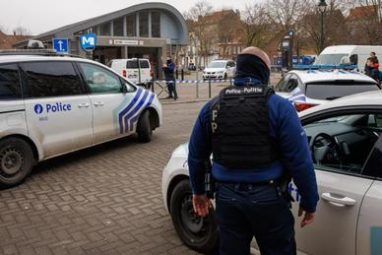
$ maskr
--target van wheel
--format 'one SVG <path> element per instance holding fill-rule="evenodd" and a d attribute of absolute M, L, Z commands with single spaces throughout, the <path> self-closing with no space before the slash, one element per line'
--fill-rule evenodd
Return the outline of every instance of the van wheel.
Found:
<path fill-rule="evenodd" d="M 171 195 L 170 204 L 170 211 L 172 220 L 175 228 L 178 235 L 185 245 L 194 250 L 202 253 L 211 254 L 216 254 L 218 249 L 218 235 L 217 226 L 213 209 L 210 209 L 210 214 L 206 217 L 202 218 L 196 215 L 193 210 L 192 199 L 192 193 L 188 178 L 187 180 L 183 180 L 176 185 Z"/>
<path fill-rule="evenodd" d="M 25 141 L 21 139 L 17 138 L 6 138 L 0 142 L 0 188 L 6 188 L 11 187 L 21 183 L 28 176 L 31 171 L 34 164 L 35 164 L 35 160 L 33 155 L 33 151 L 30 145 Z"/>
<path fill-rule="evenodd" d="M 150 121 L 150 115 L 149 111 L 144 111 L 141 115 L 138 122 L 137 127 L 138 140 L 141 142 L 149 142 L 151 141 L 152 133 L 152 129 Z"/>

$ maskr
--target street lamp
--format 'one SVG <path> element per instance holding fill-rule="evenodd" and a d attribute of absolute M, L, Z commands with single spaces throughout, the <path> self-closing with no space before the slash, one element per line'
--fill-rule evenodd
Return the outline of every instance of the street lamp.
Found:
<path fill-rule="evenodd" d="M 318 5 L 318 9 L 321 15 L 321 26 L 320 43 L 320 53 L 323 50 L 324 46 L 324 15 L 326 11 L 327 6 L 327 2 L 326 4 L 325 0 L 320 0 L 319 4 Z"/>

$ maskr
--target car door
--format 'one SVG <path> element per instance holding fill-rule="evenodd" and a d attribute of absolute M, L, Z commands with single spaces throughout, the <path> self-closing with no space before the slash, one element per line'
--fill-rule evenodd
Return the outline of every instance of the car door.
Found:
<path fill-rule="evenodd" d="M 322 114 L 302 119 L 307 136 L 310 142 L 319 190 L 320 200 L 317 209 L 315 222 L 311 225 L 301 229 L 296 223 L 296 238 L 298 251 L 303 254 L 321 255 L 319 254 L 349 255 L 356 254 L 356 248 L 357 224 L 359 213 L 364 196 L 374 181 L 362 175 L 363 166 L 367 159 L 368 153 L 362 158 L 356 157 L 353 144 L 358 143 L 364 146 L 363 150 L 371 152 L 373 144 L 366 141 L 377 138 L 356 121 L 367 119 L 368 113 L 352 114 L 348 112 L 337 111 L 327 114 Z M 301 198 L 295 188 L 292 193 L 297 201 Z M 293 212 L 297 220 L 298 205 L 294 203 Z"/>
<path fill-rule="evenodd" d="M 68 61 L 41 61 L 37 62 L 26 62 L 20 64 L 22 72 L 26 114 L 28 128 L 30 135 L 40 142 L 44 152 L 44 159 L 52 156 L 65 153 L 91 145 L 92 141 L 92 112 L 89 98 L 86 94 L 80 78 L 74 67 L 73 63 Z"/>
<path fill-rule="evenodd" d="M 93 112 L 93 121 L 94 143 L 97 144 L 123 136 L 131 133 L 131 130 L 123 128 L 119 116 L 127 107 L 131 108 L 137 99 L 133 100 L 136 93 L 133 93 L 136 91 L 135 87 L 124 82 L 122 80 L 118 75 L 97 64 L 80 62 L 78 65 L 89 91 L 89 95 Z"/>
<path fill-rule="evenodd" d="M 356 243 L 357 245 L 357 255 L 368 254 L 375 255 L 382 254 L 382 177 L 382 135 L 376 143 L 362 174 L 371 178 L 375 178 L 373 184 L 367 192 L 363 201 L 358 222 Z M 382 114 L 376 116 L 377 131 L 382 129 Z"/>

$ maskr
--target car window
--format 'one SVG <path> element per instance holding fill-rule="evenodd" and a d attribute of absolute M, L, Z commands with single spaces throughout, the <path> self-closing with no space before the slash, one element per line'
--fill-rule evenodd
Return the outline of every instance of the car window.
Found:
<path fill-rule="evenodd" d="M 89 87 L 91 93 L 122 93 L 122 86 L 119 77 L 111 72 L 101 67 L 92 64 L 84 63 L 80 63 L 79 65 L 81 69 L 84 76 L 86 82 Z"/>
<path fill-rule="evenodd" d="M 341 82 L 336 83 L 332 82 L 333 83 L 308 83 L 306 86 L 306 91 L 305 93 L 307 97 L 315 99 L 330 100 L 345 96 L 363 92 L 370 91 L 374 91 L 379 90 L 378 86 L 373 83 L 339 83 Z"/>
<path fill-rule="evenodd" d="M 298 86 L 298 81 L 297 77 L 291 74 L 287 74 L 284 78 L 280 80 L 276 87 L 280 92 L 285 92 L 289 93 L 290 92 Z"/>
<path fill-rule="evenodd" d="M 379 138 L 382 132 L 382 125 L 377 126 L 373 120 L 381 119 L 382 116 L 371 114 L 353 114 L 349 115 L 333 116 L 312 122 L 304 126 L 310 146 L 314 163 L 316 169 L 332 171 L 351 174 L 361 174 L 365 164 L 375 144 Z"/>
<path fill-rule="evenodd" d="M 364 175 L 376 177 L 382 180 L 382 136 L 380 136 L 380 137 L 376 144 L 364 169 L 362 173 Z"/>
<path fill-rule="evenodd" d="M 21 98 L 21 89 L 19 76 L 18 69 L 17 65 L 1 65 L 0 68 L 0 100 L 10 100 L 17 99 Z"/>
<path fill-rule="evenodd" d="M 80 80 L 71 62 L 57 61 L 47 61 L 45 62 L 35 62 L 21 63 L 20 66 L 23 72 L 23 77 L 24 75 L 26 83 L 25 92 L 25 96 L 31 98 L 51 97 L 77 95 L 83 93 Z"/>
<path fill-rule="evenodd" d="M 149 62 L 146 60 L 139 60 L 140 64 L 140 68 L 149 68 Z"/>

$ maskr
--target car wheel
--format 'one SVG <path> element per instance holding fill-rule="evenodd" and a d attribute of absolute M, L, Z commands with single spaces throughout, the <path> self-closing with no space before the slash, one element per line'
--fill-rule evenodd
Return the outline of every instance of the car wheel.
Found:
<path fill-rule="evenodd" d="M 6 138 L 0 142 L 0 188 L 8 188 L 19 184 L 24 181 L 31 171 L 35 161 L 32 148 L 27 142 L 21 139 L 17 138 Z"/>
<path fill-rule="evenodd" d="M 137 127 L 138 140 L 141 142 L 150 142 L 151 140 L 152 134 L 152 130 L 150 120 L 150 115 L 149 111 L 145 110 L 141 115 L 138 122 Z"/>
<path fill-rule="evenodd" d="M 184 243 L 185 245 L 194 250 L 202 253 L 215 254 L 218 249 L 218 235 L 217 226 L 213 209 L 211 208 L 208 217 L 202 218 L 196 215 L 193 210 L 192 199 L 192 193 L 188 178 L 187 180 L 183 180 L 176 185 L 171 195 L 170 204 L 170 212 L 174 226 L 180 238 Z"/>

